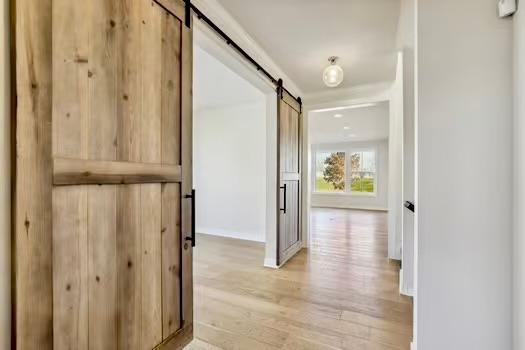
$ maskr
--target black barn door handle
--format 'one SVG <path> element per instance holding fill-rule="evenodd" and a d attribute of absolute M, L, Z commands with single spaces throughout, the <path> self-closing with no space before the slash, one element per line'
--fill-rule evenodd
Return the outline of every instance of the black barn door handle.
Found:
<path fill-rule="evenodd" d="M 284 190 L 284 208 L 280 208 L 280 211 L 283 211 L 284 214 L 286 214 L 286 204 L 287 190 L 287 186 L 285 183 L 284 186 L 282 186 L 279 188 Z"/>
<path fill-rule="evenodd" d="M 405 201 L 404 205 L 405 207 L 406 208 L 412 212 L 415 212 L 415 204 L 413 202 L 409 201 Z"/>
<path fill-rule="evenodd" d="M 191 199 L 191 235 L 189 238 L 188 236 L 184 239 L 187 241 L 191 241 L 192 245 L 192 247 L 195 247 L 196 243 L 196 236 L 195 231 L 196 233 L 195 221 L 196 223 L 195 216 L 195 212 L 196 204 L 195 206 L 196 200 L 196 193 L 195 189 L 192 189 L 191 194 L 192 195 L 185 195 L 185 198 L 190 199 Z"/>

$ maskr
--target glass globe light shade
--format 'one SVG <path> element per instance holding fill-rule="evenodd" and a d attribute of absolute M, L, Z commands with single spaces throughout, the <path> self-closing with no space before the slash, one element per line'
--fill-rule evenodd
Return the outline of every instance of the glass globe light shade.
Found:
<path fill-rule="evenodd" d="M 323 75 L 323 80 L 327 87 L 335 87 L 339 86 L 342 82 L 344 78 L 344 72 L 342 68 L 338 65 L 336 64 L 332 64 L 325 68 Z"/>

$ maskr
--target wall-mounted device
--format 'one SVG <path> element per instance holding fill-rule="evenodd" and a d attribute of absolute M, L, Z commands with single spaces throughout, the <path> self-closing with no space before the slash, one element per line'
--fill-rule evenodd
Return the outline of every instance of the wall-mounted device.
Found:
<path fill-rule="evenodd" d="M 517 9 L 517 5 L 516 0 L 499 0 L 498 7 L 499 11 L 499 15 L 501 18 L 506 17 L 513 15 L 516 11 Z"/>

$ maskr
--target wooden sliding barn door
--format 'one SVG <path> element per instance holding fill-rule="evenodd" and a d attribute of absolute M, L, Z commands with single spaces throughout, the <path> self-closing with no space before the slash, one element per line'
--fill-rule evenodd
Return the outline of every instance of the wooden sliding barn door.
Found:
<path fill-rule="evenodd" d="M 176 0 L 16 0 L 17 128 L 16 166 L 15 273 L 16 282 L 15 317 L 16 348 L 25 350 L 70 349 L 178 349 L 191 340 L 193 332 L 192 295 L 192 139 L 191 87 L 192 83 L 192 37 L 184 2 Z"/>
<path fill-rule="evenodd" d="M 285 91 L 282 87 L 278 87 L 278 150 L 279 198 L 278 231 L 278 237 L 277 244 L 278 248 L 277 257 L 278 265 L 282 265 L 296 253 L 300 250 L 302 242 L 300 225 L 301 221 L 301 104 Z"/>

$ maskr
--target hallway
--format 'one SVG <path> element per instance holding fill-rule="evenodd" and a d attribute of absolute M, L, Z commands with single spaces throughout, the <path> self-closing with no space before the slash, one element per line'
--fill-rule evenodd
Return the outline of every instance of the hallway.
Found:
<path fill-rule="evenodd" d="M 400 296 L 398 292 L 398 265 L 387 260 L 387 214 L 383 212 L 313 208 L 311 214 L 312 248 L 301 252 L 280 270 L 271 270 L 261 266 L 264 254 L 264 244 L 199 234 L 194 258 L 195 312 L 195 340 L 188 348 L 193 350 L 210 349 L 238 349 L 242 350 L 273 349 L 409 349 L 412 330 L 412 303 L 410 298 Z"/>

